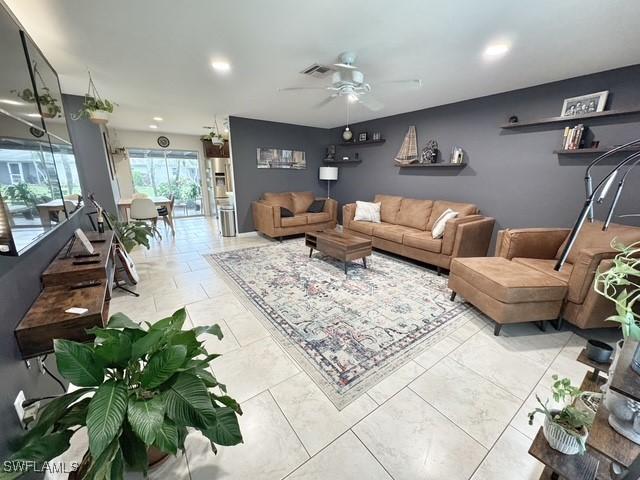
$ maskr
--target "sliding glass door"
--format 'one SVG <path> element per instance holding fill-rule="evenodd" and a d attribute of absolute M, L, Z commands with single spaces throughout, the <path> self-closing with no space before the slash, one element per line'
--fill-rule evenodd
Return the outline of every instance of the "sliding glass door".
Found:
<path fill-rule="evenodd" d="M 173 194 L 175 198 L 174 217 L 203 215 L 201 184 L 201 178 L 197 151 L 138 149 L 128 149 L 134 189 L 137 193 L 142 193 L 151 197 L 158 196 L 168 197 Z"/>

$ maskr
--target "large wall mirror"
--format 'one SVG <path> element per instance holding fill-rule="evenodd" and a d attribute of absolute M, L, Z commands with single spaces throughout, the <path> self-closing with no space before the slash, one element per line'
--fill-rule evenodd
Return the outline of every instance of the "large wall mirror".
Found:
<path fill-rule="evenodd" d="M 0 73 L 0 255 L 18 255 L 26 251 L 48 232 L 64 222 L 82 207 L 82 195 L 75 159 L 65 117 L 57 74 L 34 43 L 19 27 L 12 17 L 4 8 L 0 7 L 0 63 L 3 67 Z"/>

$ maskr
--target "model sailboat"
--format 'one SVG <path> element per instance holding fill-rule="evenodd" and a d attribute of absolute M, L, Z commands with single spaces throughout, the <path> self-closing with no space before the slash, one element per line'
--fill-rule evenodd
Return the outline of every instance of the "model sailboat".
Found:
<path fill-rule="evenodd" d="M 410 126 L 402 144 L 400 149 L 395 157 L 395 162 L 401 165 L 407 165 L 415 162 L 418 158 L 417 148 L 416 131 L 415 126 Z"/>

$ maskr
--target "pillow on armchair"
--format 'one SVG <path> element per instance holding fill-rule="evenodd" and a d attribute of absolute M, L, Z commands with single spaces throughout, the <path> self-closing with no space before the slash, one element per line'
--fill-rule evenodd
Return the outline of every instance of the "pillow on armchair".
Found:
<path fill-rule="evenodd" d="M 381 203 L 374 203 L 370 202 L 356 201 L 356 209 L 354 219 L 356 221 L 365 221 L 375 223 L 381 223 L 380 216 L 380 211 Z"/>
<path fill-rule="evenodd" d="M 451 209 L 446 209 L 435 222 L 432 229 L 432 238 L 438 239 L 443 237 L 447 221 L 456 217 L 459 214 Z"/>

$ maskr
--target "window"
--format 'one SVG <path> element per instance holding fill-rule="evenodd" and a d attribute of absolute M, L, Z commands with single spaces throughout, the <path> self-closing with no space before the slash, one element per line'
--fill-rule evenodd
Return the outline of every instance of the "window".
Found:
<path fill-rule="evenodd" d="M 151 197 L 156 196 L 175 197 L 174 217 L 203 215 L 202 204 L 201 178 L 197 151 L 138 149 L 128 149 L 134 189 L 137 193 L 143 193 Z"/>
<path fill-rule="evenodd" d="M 12 185 L 15 185 L 24 182 L 24 176 L 22 167 L 22 163 L 7 163 L 9 171 L 10 181 Z"/>

